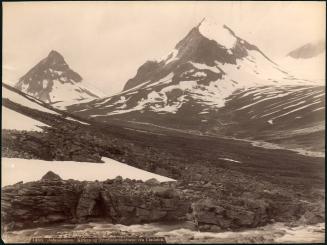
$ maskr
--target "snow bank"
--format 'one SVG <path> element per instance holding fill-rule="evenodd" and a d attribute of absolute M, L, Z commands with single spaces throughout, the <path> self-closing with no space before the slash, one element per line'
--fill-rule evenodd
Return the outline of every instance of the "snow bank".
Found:
<path fill-rule="evenodd" d="M 2 158 L 2 186 L 13 184 L 22 181 L 26 182 L 40 180 L 48 171 L 52 171 L 59 175 L 63 179 L 73 179 L 82 181 L 86 180 L 91 182 L 96 180 L 103 181 L 107 179 L 112 179 L 120 175 L 124 178 L 136 179 L 144 181 L 155 177 L 157 180 L 162 182 L 167 181 L 174 181 L 173 179 L 148 172 L 111 159 L 103 157 L 102 160 L 106 163 L 73 162 L 75 161 L 48 161 L 32 159 L 6 158 Z"/>
<path fill-rule="evenodd" d="M 196 68 L 200 70 L 209 70 L 213 72 L 218 74 L 222 72 L 215 66 L 209 66 L 205 64 L 198 63 L 192 62 L 188 62 L 191 64 Z"/>
<path fill-rule="evenodd" d="M 7 129 L 14 130 L 12 129 L 18 130 L 37 131 L 42 132 L 42 129 L 38 126 L 48 126 L 48 125 L 19 113 L 15 111 L 5 107 L 2 107 L 2 129 Z"/>
<path fill-rule="evenodd" d="M 6 98 L 18 104 L 34 109 L 45 112 L 59 115 L 59 113 L 58 113 L 43 106 L 42 106 L 36 102 L 34 102 L 28 99 L 23 96 L 8 89 L 3 86 L 2 87 L 2 98 Z"/>
<path fill-rule="evenodd" d="M 64 118 L 71 121 L 75 121 L 81 123 L 81 124 L 90 125 L 90 124 L 76 119 L 69 117 Z"/>
<path fill-rule="evenodd" d="M 219 158 L 219 159 L 231 162 L 242 163 L 240 161 L 231 159 L 229 158 Z"/>

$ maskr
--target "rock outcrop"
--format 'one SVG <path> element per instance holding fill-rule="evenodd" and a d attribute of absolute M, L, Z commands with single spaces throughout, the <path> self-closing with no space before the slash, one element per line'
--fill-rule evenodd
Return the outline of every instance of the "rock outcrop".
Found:
<path fill-rule="evenodd" d="M 270 208 L 268 204 L 264 202 L 254 202 L 252 203 L 248 202 L 252 207 L 247 209 L 246 206 L 240 205 L 231 205 L 227 206 L 212 199 L 208 198 L 192 204 L 192 214 L 195 220 L 195 222 L 199 230 L 204 231 L 210 231 L 214 232 L 231 228 L 237 229 L 243 227 L 256 227 L 256 226 L 268 223 L 269 221 L 268 213 Z"/>
<path fill-rule="evenodd" d="M 140 181 L 118 178 L 101 182 L 90 182 L 86 181 L 82 182 L 73 180 L 63 180 L 53 172 L 49 172 L 39 181 L 24 183 L 18 183 L 14 185 L 4 187 L 2 190 L 2 221 L 6 230 L 15 229 L 51 224 L 58 222 L 82 222 L 101 219 L 111 223 L 130 224 L 164 221 L 175 221 L 185 219 L 190 206 L 189 202 L 174 188 L 172 183 L 157 183 L 150 185 Z"/>
<path fill-rule="evenodd" d="M 232 195 L 228 185 L 199 180 L 189 181 L 166 182 L 160 183 L 155 178 L 144 182 L 139 180 L 124 179 L 119 176 L 114 179 L 109 179 L 105 181 L 91 181 L 63 180 L 56 174 L 50 171 L 39 181 L 24 183 L 20 182 L 16 184 L 2 188 L 2 228 L 6 230 L 18 229 L 53 224 L 58 222 L 73 223 L 81 223 L 93 221 L 104 221 L 109 223 L 129 225 L 156 222 L 169 222 L 192 221 L 194 228 L 200 231 L 209 231 L 213 232 L 261 226 L 275 221 L 280 222 L 303 222 L 312 224 L 324 221 L 324 215 L 323 204 L 319 206 L 312 204 L 301 203 L 281 194 L 264 191 L 260 194 L 239 191 L 238 195 Z M 238 192 L 233 185 L 234 193 Z M 256 189 L 262 188 L 258 185 Z"/>

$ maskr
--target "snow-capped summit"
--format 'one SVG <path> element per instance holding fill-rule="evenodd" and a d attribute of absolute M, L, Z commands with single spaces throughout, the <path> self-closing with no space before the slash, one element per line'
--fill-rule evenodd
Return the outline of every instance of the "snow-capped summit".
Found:
<path fill-rule="evenodd" d="M 214 72 L 215 73 L 206 72 L 206 80 L 216 81 L 218 78 L 224 80 L 229 78 L 233 80 L 243 80 L 238 82 L 238 87 L 251 86 L 254 84 L 260 85 L 277 83 L 282 84 L 289 83 L 293 84 L 299 82 L 291 74 L 287 74 L 282 68 L 275 63 L 256 46 L 241 38 L 228 27 L 225 25 L 220 24 L 204 19 L 187 34 L 166 57 L 158 61 L 148 61 L 139 68 L 136 75 L 125 84 L 124 91 L 140 86 L 145 83 L 149 85 L 158 81 L 164 78 L 172 72 L 174 73 L 172 81 L 185 80 L 186 70 L 191 71 L 205 65 L 206 69 L 200 69 Z"/>
<path fill-rule="evenodd" d="M 22 77 L 19 80 L 15 87 L 21 91 L 45 102 L 50 103 L 66 102 L 73 103 L 77 103 L 79 100 L 100 98 L 93 89 L 86 85 L 81 76 L 70 68 L 63 57 L 59 52 L 52 50 L 47 57 L 43 59 Z"/>
<path fill-rule="evenodd" d="M 212 21 L 206 19 L 206 18 L 202 20 L 198 27 L 201 34 L 207 38 L 214 41 L 228 49 L 231 49 L 236 45 L 237 39 L 234 34 L 226 25 L 222 24 Z"/>

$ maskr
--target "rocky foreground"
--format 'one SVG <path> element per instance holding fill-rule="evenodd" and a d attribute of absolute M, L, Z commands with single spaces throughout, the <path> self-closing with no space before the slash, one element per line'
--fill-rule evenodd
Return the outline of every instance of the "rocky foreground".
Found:
<path fill-rule="evenodd" d="M 305 202 L 293 202 L 289 200 L 280 200 L 282 193 L 274 193 L 267 191 L 260 197 L 249 192 L 235 198 L 227 193 L 227 189 L 218 184 L 197 180 L 186 182 L 181 181 L 161 183 L 154 179 L 143 182 L 119 177 L 101 182 L 93 181 L 62 180 L 58 175 L 50 171 L 39 181 L 24 183 L 18 183 L 2 188 L 2 217 L 3 231 L 13 230 L 50 225 L 57 223 L 84 223 L 92 221 L 103 221 L 107 223 L 128 225 L 157 222 L 175 222 L 191 221 L 195 229 L 201 231 L 211 231 L 236 230 L 240 228 L 248 228 L 260 226 L 277 221 L 286 222 L 318 223 L 324 221 L 323 203 L 319 205 L 311 205 Z"/>

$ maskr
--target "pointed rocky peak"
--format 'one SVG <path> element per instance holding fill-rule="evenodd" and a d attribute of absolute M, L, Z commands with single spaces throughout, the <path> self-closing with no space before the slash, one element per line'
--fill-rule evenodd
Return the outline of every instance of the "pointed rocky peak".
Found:
<path fill-rule="evenodd" d="M 83 78 L 76 72 L 69 67 L 62 54 L 55 50 L 51 50 L 48 55 L 31 69 L 23 76 L 19 80 L 15 87 L 21 91 L 37 98 L 43 101 L 50 103 L 61 101 L 75 100 L 79 100 L 92 98 L 96 98 L 98 97 L 91 87 L 81 83 Z"/>
<path fill-rule="evenodd" d="M 55 50 L 51 50 L 48 55 L 48 58 L 55 58 L 64 59 L 62 55 L 57 51 Z"/>
<path fill-rule="evenodd" d="M 50 71 L 52 70 L 64 72 L 69 71 L 71 70 L 69 66 L 66 62 L 63 56 L 57 51 L 53 50 L 49 52 L 48 56 L 39 62 L 34 68 L 34 69 L 39 71 L 44 70 L 51 69 Z"/>
<path fill-rule="evenodd" d="M 51 171 L 48 171 L 41 179 L 41 181 L 47 181 L 62 180 L 60 176 L 57 174 Z"/>
<path fill-rule="evenodd" d="M 82 78 L 79 74 L 74 71 L 69 67 L 64 58 L 58 51 L 51 50 L 47 57 L 43 59 L 23 76 L 20 79 L 16 87 L 20 90 L 19 86 L 23 83 L 27 84 L 30 83 L 40 83 L 40 81 L 46 80 L 48 81 L 56 79 L 60 80 L 63 82 L 81 82 Z"/>
<path fill-rule="evenodd" d="M 63 64 L 63 63 L 67 65 L 67 64 L 64 59 L 64 58 L 58 51 L 52 50 L 51 50 L 46 59 L 49 61 L 51 61 L 52 64 Z"/>

